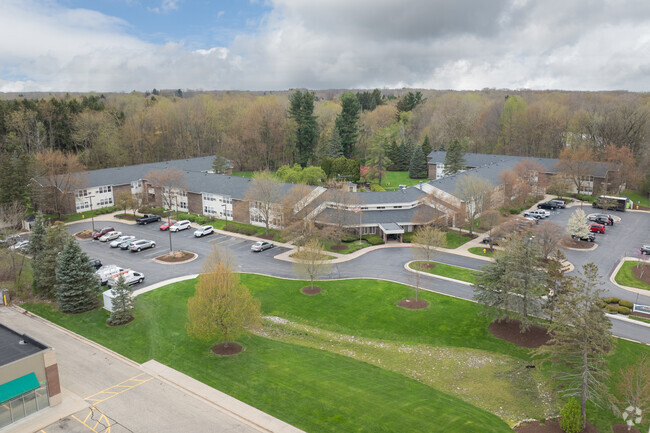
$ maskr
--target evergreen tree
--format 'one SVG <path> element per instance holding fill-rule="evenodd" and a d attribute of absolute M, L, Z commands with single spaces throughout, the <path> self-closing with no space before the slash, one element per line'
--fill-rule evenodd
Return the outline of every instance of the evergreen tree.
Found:
<path fill-rule="evenodd" d="M 64 226 L 60 223 L 55 223 L 57 224 L 47 227 L 42 250 L 37 260 L 32 260 L 32 265 L 34 276 L 34 295 L 46 298 L 54 299 L 56 295 L 55 290 L 55 286 L 57 282 L 55 271 L 57 267 L 57 258 L 59 254 L 65 246 L 66 240 L 69 236 L 64 230 Z"/>
<path fill-rule="evenodd" d="M 228 172 L 228 171 L 231 167 L 229 160 L 223 156 L 219 155 L 216 155 L 214 161 L 213 159 L 212 167 L 215 173 L 218 174 L 224 174 Z"/>
<path fill-rule="evenodd" d="M 411 111 L 418 105 L 426 100 L 426 98 L 423 98 L 421 91 L 412 92 L 410 91 L 400 99 L 397 104 L 397 108 L 400 112 L 404 112 Z"/>
<path fill-rule="evenodd" d="M 56 295 L 60 310 L 65 313 L 78 313 L 88 311 L 96 307 L 98 303 L 98 299 L 97 295 L 100 290 L 100 282 L 94 274 L 94 270 L 90 263 L 88 256 L 82 251 L 80 246 L 71 236 L 67 241 L 63 250 L 58 256 L 56 260 Z"/>
<path fill-rule="evenodd" d="M 336 158 L 340 157 L 344 155 L 343 148 L 340 136 L 337 128 L 333 128 L 329 139 L 329 143 L 328 152 L 327 156 L 331 158 Z"/>
<path fill-rule="evenodd" d="M 445 158 L 445 162 L 444 173 L 446 176 L 458 173 L 466 169 L 466 162 L 464 156 L 465 151 L 462 144 L 458 139 L 454 139 L 449 145 Z"/>
<path fill-rule="evenodd" d="M 43 295 L 46 291 L 42 280 L 43 270 L 40 265 L 45 251 L 46 229 L 43 216 L 40 212 L 37 215 L 33 224 L 29 242 L 32 259 L 33 279 L 32 284 L 33 294 L 38 297 Z"/>
<path fill-rule="evenodd" d="M 387 169 L 390 171 L 399 171 L 400 149 L 395 140 L 391 139 L 390 143 L 387 148 L 386 153 L 387 157 L 389 158 L 391 162 Z"/>
<path fill-rule="evenodd" d="M 381 185 L 382 179 L 387 166 L 391 164 L 390 160 L 387 156 L 387 151 L 388 145 L 386 137 L 382 137 L 371 145 L 368 161 L 366 161 L 366 165 L 372 168 L 377 175 L 379 185 Z"/>
<path fill-rule="evenodd" d="M 116 284 L 111 291 L 113 297 L 112 302 L 112 311 L 107 323 L 111 325 L 119 325 L 130 322 L 133 318 L 133 309 L 134 311 L 133 301 L 131 295 L 131 290 L 122 275 L 118 279 Z"/>
<path fill-rule="evenodd" d="M 342 145 L 344 154 L 347 158 L 351 158 L 355 153 L 359 127 L 358 122 L 360 115 L 361 106 L 355 94 L 351 92 L 345 92 L 341 98 L 341 104 L 342 110 L 337 117 L 335 121 L 335 127 L 338 131 Z"/>
<path fill-rule="evenodd" d="M 408 168 L 410 161 L 410 157 L 407 146 L 403 139 L 399 147 L 398 172 L 399 171 L 404 171 L 408 170 Z"/>
<path fill-rule="evenodd" d="M 5 205 L 15 201 L 25 205 L 27 201 L 28 189 L 30 173 L 30 164 L 29 155 L 16 152 L 11 154 L 5 153 L 0 156 L 0 205 Z"/>
<path fill-rule="evenodd" d="M 426 179 L 428 176 L 428 169 L 426 159 L 421 146 L 417 146 L 414 151 L 411 158 L 409 169 L 409 177 L 412 179 Z"/>
<path fill-rule="evenodd" d="M 313 92 L 306 91 L 304 93 L 299 90 L 289 96 L 290 107 L 289 108 L 289 117 L 296 122 L 295 139 L 298 152 L 298 162 L 304 167 L 313 159 L 315 146 L 318 136 L 318 126 L 316 118 L 313 113 L 315 96 Z"/>
<path fill-rule="evenodd" d="M 421 146 L 422 148 L 422 152 L 424 153 L 425 157 L 429 157 L 428 156 L 432 151 L 433 150 L 431 145 L 430 142 L 428 135 L 425 135 L 423 142 Z"/>

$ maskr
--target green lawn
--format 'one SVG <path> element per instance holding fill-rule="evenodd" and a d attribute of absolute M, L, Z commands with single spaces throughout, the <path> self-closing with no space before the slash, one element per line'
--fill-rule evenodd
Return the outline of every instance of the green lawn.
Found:
<path fill-rule="evenodd" d="M 642 195 L 640 192 L 632 190 L 626 190 L 620 195 L 625 196 L 626 196 L 632 200 L 633 200 L 635 205 L 636 205 L 639 201 L 642 206 L 650 207 L 650 199 L 647 197 Z"/>
<path fill-rule="evenodd" d="M 405 185 L 410 186 L 418 185 L 420 181 L 426 182 L 429 179 L 411 179 L 409 176 L 408 171 L 387 171 L 382 179 L 381 185 L 386 188 L 397 188 L 401 185 Z"/>
<path fill-rule="evenodd" d="M 235 171 L 231 174 L 234 176 L 251 178 L 253 177 L 254 171 Z"/>
<path fill-rule="evenodd" d="M 121 209 L 115 206 L 110 206 L 103 208 L 95 209 L 92 211 L 92 215 L 90 210 L 79 213 L 61 215 L 61 218 L 65 224 L 66 223 L 83 220 L 92 220 L 92 216 L 97 217 L 96 216 L 109 213 L 111 213 Z M 44 215 L 45 219 L 58 219 L 60 215 L 56 214 L 48 214 Z"/>
<path fill-rule="evenodd" d="M 487 247 L 472 247 L 468 249 L 470 253 L 486 257 L 493 257 L 495 252 L 494 250 L 490 250 L 488 245 Z"/>
<path fill-rule="evenodd" d="M 249 335 L 239 340 L 247 349 L 238 356 L 224 358 L 216 357 L 209 352 L 211 345 L 188 339 L 185 330 L 187 298 L 193 293 L 195 280 L 187 280 L 144 294 L 136 299 L 136 320 L 122 327 L 109 327 L 104 324 L 108 313 L 102 310 L 75 315 L 63 315 L 47 304 L 23 304 L 25 308 L 110 348 L 138 362 L 154 359 L 196 378 L 306 431 L 370 431 L 374 432 L 441 431 L 457 432 L 478 431 L 510 431 L 505 423 L 494 415 L 406 376 L 413 375 L 426 366 L 415 361 L 395 367 L 381 363 L 382 369 L 373 364 L 373 360 L 360 361 L 352 354 L 345 356 L 332 352 L 325 343 L 313 347 Z M 241 280 L 261 302 L 263 314 L 282 317 L 296 323 L 339 334 L 382 341 L 388 344 L 435 346 L 435 356 L 446 353 L 446 349 L 481 350 L 525 363 L 531 359 L 527 350 L 494 337 L 488 332 L 489 318 L 480 314 L 481 307 L 471 302 L 423 291 L 419 295 L 431 304 L 424 310 L 406 310 L 394 306 L 399 300 L 413 296 L 413 288 L 380 280 L 321 281 L 322 294 L 306 297 L 299 292 L 306 282 L 243 274 Z M 609 370 L 614 373 L 611 383 L 618 383 L 618 370 L 649 352 L 646 346 L 620 340 L 610 358 Z M 475 385 L 487 392 L 497 379 L 517 383 L 527 369 L 517 370 L 513 365 L 510 371 L 495 377 L 485 377 Z M 589 407 L 588 417 L 602 431 L 607 431 L 615 419 L 609 410 Z M 486 356 L 478 353 L 472 359 L 482 363 Z M 453 379 L 459 370 L 446 368 Z M 401 366 L 405 374 L 388 371 Z M 466 364 L 465 359 L 458 359 L 458 364 Z M 522 400 L 532 395 L 521 395 Z"/>
<path fill-rule="evenodd" d="M 421 265 L 427 261 L 414 261 L 409 266 L 413 269 L 432 274 L 446 277 L 470 283 L 474 283 L 475 279 L 474 275 L 477 271 L 471 269 L 435 262 L 434 261 L 428 262 L 436 265 L 432 268 L 422 268 Z"/>
<path fill-rule="evenodd" d="M 465 236 L 465 233 L 461 234 L 457 231 L 449 231 L 445 233 L 446 243 L 446 248 L 453 249 L 457 248 L 464 244 L 472 239 L 469 235 Z"/>
<path fill-rule="evenodd" d="M 248 230 L 250 230 L 250 236 L 260 236 L 265 235 L 266 231 L 264 227 L 255 226 L 251 224 L 246 224 L 238 222 L 232 221 L 228 221 L 221 219 L 216 219 L 208 223 L 217 229 L 223 230 L 227 223 L 236 227 Z M 270 229 L 269 232 L 273 237 L 272 239 L 279 242 L 283 242 L 280 231 L 275 229 Z"/>
<path fill-rule="evenodd" d="M 640 263 L 639 262 L 633 261 L 625 261 L 617 273 L 615 277 L 615 281 L 619 284 L 626 286 L 639 288 L 647 290 L 650 290 L 650 285 L 647 284 L 639 280 L 635 277 L 633 273 L 633 268 Z M 646 272 L 650 273 L 650 264 L 645 263 Z"/>
<path fill-rule="evenodd" d="M 323 241 L 323 247 L 325 251 L 337 253 L 342 254 L 349 254 L 357 251 L 364 248 L 371 246 L 367 241 L 362 239 L 361 243 L 358 240 L 353 242 L 342 242 L 341 245 L 348 247 L 341 250 L 335 248 L 339 243 L 335 241 Z"/>

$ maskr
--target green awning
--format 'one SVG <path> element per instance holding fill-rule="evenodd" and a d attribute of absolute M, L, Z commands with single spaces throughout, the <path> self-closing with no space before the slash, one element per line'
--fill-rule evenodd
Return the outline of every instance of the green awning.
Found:
<path fill-rule="evenodd" d="M 35 374 L 33 372 L 1 385 L 0 386 L 0 403 L 7 401 L 29 391 L 39 388 L 40 384 Z"/>

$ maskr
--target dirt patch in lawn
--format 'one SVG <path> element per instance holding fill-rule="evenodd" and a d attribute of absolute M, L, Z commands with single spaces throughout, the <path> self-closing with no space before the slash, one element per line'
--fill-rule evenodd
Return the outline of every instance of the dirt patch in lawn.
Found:
<path fill-rule="evenodd" d="M 229 356 L 237 354 L 241 352 L 243 348 L 240 344 L 231 342 L 229 343 L 222 343 L 218 344 L 211 349 L 211 352 L 217 355 L 224 356 Z"/>
<path fill-rule="evenodd" d="M 421 309 L 429 307 L 429 303 L 422 299 L 408 298 L 398 302 L 396 305 L 403 308 L 408 309 Z"/>
<path fill-rule="evenodd" d="M 538 421 L 533 421 L 524 423 L 513 430 L 519 433 L 564 433 L 560 425 L 558 420 L 552 419 L 554 420 L 546 420 L 542 422 Z M 598 429 L 590 423 L 588 421 L 587 424 L 581 433 L 599 433 Z M 617 430 L 613 431 L 617 433 Z"/>
<path fill-rule="evenodd" d="M 338 251 L 347 249 L 349 247 L 346 245 L 343 244 L 339 245 L 333 245 L 329 248 L 332 250 Z"/>
<path fill-rule="evenodd" d="M 563 246 L 570 248 L 579 249 L 589 249 L 593 247 L 594 243 L 592 242 L 579 240 L 568 237 L 569 238 L 564 238 L 562 241 Z"/>
<path fill-rule="evenodd" d="M 302 293 L 308 295 L 313 295 L 321 293 L 322 289 L 319 287 L 315 286 L 313 287 L 309 286 L 307 287 L 303 287 L 301 290 Z"/>
<path fill-rule="evenodd" d="M 162 256 L 156 257 L 156 261 L 157 260 L 168 263 L 179 263 L 188 261 L 192 260 L 197 257 L 197 254 L 195 253 L 184 251 L 176 251 Z"/>
<path fill-rule="evenodd" d="M 431 269 L 435 268 L 436 264 L 435 263 L 425 262 L 421 262 L 419 265 L 421 269 Z"/>
<path fill-rule="evenodd" d="M 633 269 L 633 274 L 635 278 L 645 283 L 650 285 L 650 264 L 644 264 L 640 266 L 638 265 L 633 266 L 632 271 Z"/>
<path fill-rule="evenodd" d="M 502 320 L 492 322 L 489 328 L 489 330 L 495 337 L 500 338 L 522 347 L 531 348 L 538 348 L 545 344 L 550 338 L 550 337 L 545 328 L 539 326 L 531 325 L 525 333 L 520 332 L 520 320 Z"/>
<path fill-rule="evenodd" d="M 76 237 L 80 239 L 91 239 L 92 237 L 92 230 L 85 230 L 74 234 Z"/>

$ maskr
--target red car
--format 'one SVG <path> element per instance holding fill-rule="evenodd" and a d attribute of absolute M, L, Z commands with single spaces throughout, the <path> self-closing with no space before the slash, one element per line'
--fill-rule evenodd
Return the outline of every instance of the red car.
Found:
<path fill-rule="evenodd" d="M 168 230 L 171 225 L 173 225 L 176 221 L 174 220 L 169 221 L 171 222 L 166 222 L 160 226 L 160 230 L 164 231 Z"/>
<path fill-rule="evenodd" d="M 92 239 L 99 239 L 99 238 L 107 233 L 116 230 L 112 227 L 105 227 L 100 230 L 93 233 L 92 237 L 94 238 Z"/>
<path fill-rule="evenodd" d="M 605 234 L 605 226 L 601 224 L 593 222 L 588 222 L 588 226 L 590 227 L 590 231 L 593 232 Z"/>

